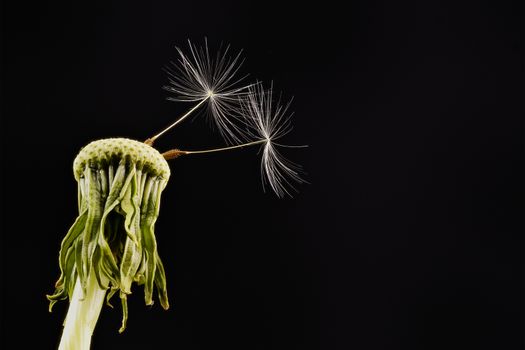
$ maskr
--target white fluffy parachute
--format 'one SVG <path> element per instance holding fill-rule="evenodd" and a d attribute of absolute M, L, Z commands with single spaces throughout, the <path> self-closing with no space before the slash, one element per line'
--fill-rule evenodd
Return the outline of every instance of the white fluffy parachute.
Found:
<path fill-rule="evenodd" d="M 174 101 L 196 103 L 191 109 L 163 131 L 146 141 L 151 145 L 154 140 L 186 118 L 205 104 L 208 116 L 229 147 L 208 150 L 192 151 L 171 150 L 163 154 L 170 159 L 183 155 L 214 152 L 234 149 L 258 144 L 262 146 L 261 172 L 263 189 L 271 188 L 278 197 L 291 196 L 291 192 L 296 191 L 295 184 L 306 182 L 301 178 L 302 170 L 300 166 L 286 159 L 277 148 L 284 147 L 306 147 L 304 146 L 288 146 L 275 142 L 291 132 L 291 119 L 292 113 L 288 113 L 291 101 L 283 105 L 280 98 L 274 102 L 273 84 L 266 90 L 261 82 L 245 84 L 247 75 L 240 75 L 239 71 L 244 61 L 241 56 L 242 50 L 229 57 L 230 48 L 219 49 L 216 55 L 211 56 L 206 39 L 203 46 L 197 46 L 188 41 L 188 53 L 177 47 L 179 57 L 166 69 L 170 83 L 164 89 L 174 94 L 167 99 Z"/>

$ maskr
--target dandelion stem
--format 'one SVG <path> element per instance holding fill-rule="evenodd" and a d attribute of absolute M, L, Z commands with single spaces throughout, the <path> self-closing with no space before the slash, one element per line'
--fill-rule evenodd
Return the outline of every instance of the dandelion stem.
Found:
<path fill-rule="evenodd" d="M 241 148 L 264 143 L 269 142 L 269 139 L 261 139 L 256 141 L 255 141 L 238 145 L 231 146 L 220 148 L 204 150 L 189 151 L 185 151 L 176 149 L 167 151 L 162 154 L 166 160 L 177 158 L 182 155 L 199 154 L 218 152 L 224 151 Z"/>
<path fill-rule="evenodd" d="M 189 116 L 212 96 L 212 94 L 209 94 L 208 96 L 201 100 L 198 104 L 193 107 L 187 112 L 177 120 L 169 126 L 154 136 L 143 142 L 146 143 L 146 144 L 152 146 L 155 140 L 161 136 L 166 132 L 181 122 Z"/>
<path fill-rule="evenodd" d="M 58 350 L 90 350 L 91 338 L 101 310 L 106 292 L 107 291 L 100 288 L 93 273 L 90 273 L 86 290 L 86 295 L 82 295 L 82 288 L 78 277 L 76 283 L 64 323 L 64 329 Z"/>

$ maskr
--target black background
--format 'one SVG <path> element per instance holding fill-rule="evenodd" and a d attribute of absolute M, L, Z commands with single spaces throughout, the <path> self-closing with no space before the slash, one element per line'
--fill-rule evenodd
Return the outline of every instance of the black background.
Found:
<path fill-rule="evenodd" d="M 72 175 L 72 161 L 80 148 L 94 139 L 122 136 L 141 140 L 153 135 L 190 106 L 167 101 L 165 65 L 176 56 L 175 46 L 185 46 L 188 38 L 200 45 L 206 36 L 212 48 L 223 42 L 244 53 L 243 73 L 273 84 L 287 98 L 294 96 L 294 131 L 282 142 L 311 145 L 306 149 L 284 150 L 287 156 L 305 167 L 308 182 L 293 199 L 280 200 L 261 190 L 257 149 L 172 160 L 172 177 L 164 193 L 157 232 L 160 254 L 166 266 L 171 310 L 144 306 L 142 288 L 135 288 L 130 300 L 130 318 L 126 332 L 119 336 L 120 310 L 104 308 L 93 339 L 93 349 L 417 349 L 522 349 L 524 345 L 523 196 L 523 26 L 516 19 L 523 16 L 523 7 L 502 4 L 376 1 L 349 1 L 344 6 L 329 2 L 290 4 L 275 2 L 152 2 L 106 1 L 57 4 L 14 2 L 3 7 L 2 76 L 2 340 L 7 348 L 56 348 L 67 303 L 57 304 L 54 313 L 48 313 L 45 294 L 51 292 L 59 272 L 57 257 L 60 242 L 76 215 L 76 184 Z M 223 144 L 199 117 L 176 128 L 155 144 L 161 150 L 177 147 L 194 150 Z"/>

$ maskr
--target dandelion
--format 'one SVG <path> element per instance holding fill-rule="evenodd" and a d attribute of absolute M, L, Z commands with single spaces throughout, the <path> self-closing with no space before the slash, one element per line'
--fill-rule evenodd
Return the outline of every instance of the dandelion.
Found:
<path fill-rule="evenodd" d="M 158 253 L 154 229 L 159 212 L 161 195 L 170 176 L 170 166 L 158 151 L 142 142 L 121 138 L 113 138 L 94 141 L 82 148 L 73 163 L 74 176 L 78 183 L 78 217 L 61 243 L 59 262 L 61 274 L 55 285 L 55 293 L 48 296 L 51 308 L 59 300 L 70 299 L 70 304 L 64 325 L 64 330 L 59 349 L 89 349 L 92 334 L 105 299 L 108 303 L 117 291 L 121 301 L 123 316 L 120 332 L 125 331 L 128 315 L 127 300 L 133 282 L 144 286 L 145 305 L 153 305 L 153 292 L 155 286 L 163 309 L 169 309 L 164 268 Z"/>
<path fill-rule="evenodd" d="M 239 68 L 239 55 L 232 60 L 226 58 L 227 51 L 218 54 L 215 60 L 210 59 L 207 46 L 198 49 L 190 44 L 190 57 L 180 53 L 178 76 L 170 71 L 171 91 L 179 93 L 178 101 L 190 101 L 198 103 L 164 130 L 143 142 L 122 138 L 113 138 L 93 141 L 81 149 L 73 163 L 74 176 L 78 184 L 78 216 L 61 243 L 59 258 L 60 275 L 53 294 L 47 296 L 50 302 L 49 310 L 59 300 L 70 300 L 59 349 L 88 350 L 94 330 L 104 302 L 110 306 L 110 301 L 116 293 L 121 300 L 122 322 L 119 332 L 124 332 L 128 319 L 127 300 L 133 284 L 144 285 L 144 298 L 146 305 L 153 305 L 154 288 L 162 307 L 167 310 L 169 306 L 164 266 L 161 261 L 155 235 L 155 224 L 160 212 L 161 195 L 170 177 L 169 160 L 184 155 L 212 153 L 257 145 L 262 147 L 261 169 L 263 188 L 270 187 L 280 198 L 289 194 L 295 183 L 302 183 L 301 167 L 283 158 L 277 147 L 304 147 L 283 145 L 275 142 L 291 131 L 291 114 L 287 113 L 290 104 L 273 103 L 272 88 L 265 92 L 260 82 L 239 88 L 233 87 L 240 81 L 234 77 Z M 153 147 L 154 141 L 194 112 L 205 102 L 209 102 L 211 113 L 226 142 L 236 142 L 235 145 L 213 149 L 189 151 L 174 149 L 162 153 Z"/>

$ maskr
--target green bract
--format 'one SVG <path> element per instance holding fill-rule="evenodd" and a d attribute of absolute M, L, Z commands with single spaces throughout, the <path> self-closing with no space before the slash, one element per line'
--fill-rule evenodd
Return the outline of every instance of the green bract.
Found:
<path fill-rule="evenodd" d="M 83 293 L 79 294 L 85 297 L 91 287 L 90 282 L 94 276 L 99 288 L 108 292 L 106 298 L 108 304 L 111 297 L 118 291 L 122 302 L 123 312 L 123 322 L 120 331 L 125 329 L 127 317 L 127 295 L 131 293 L 131 286 L 134 281 L 140 285 L 144 284 L 145 301 L 147 305 L 153 304 L 152 293 L 155 284 L 161 305 L 165 310 L 169 307 L 166 288 L 166 281 L 164 268 L 158 254 L 154 228 L 159 212 L 161 194 L 170 176 L 170 170 L 166 161 L 158 151 L 144 143 L 124 138 L 113 138 L 91 142 L 80 151 L 74 162 L 74 176 L 78 183 L 78 199 L 79 215 L 62 242 L 59 257 L 61 275 L 55 286 L 55 294 L 48 296 L 51 308 L 59 300 L 72 299 L 74 289 L 77 284 Z"/>

